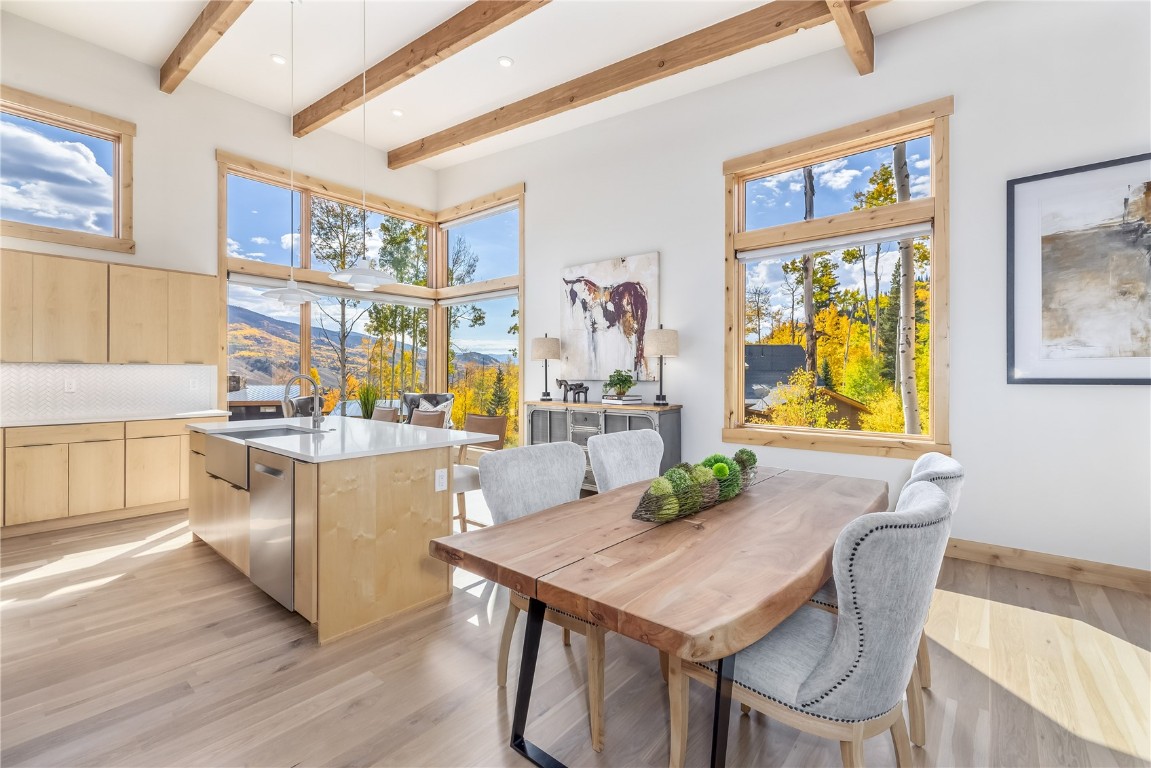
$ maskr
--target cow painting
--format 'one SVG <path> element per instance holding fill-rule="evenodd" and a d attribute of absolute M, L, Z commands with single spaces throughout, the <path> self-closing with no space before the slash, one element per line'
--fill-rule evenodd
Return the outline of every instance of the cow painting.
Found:
<path fill-rule="evenodd" d="M 654 294 L 658 281 L 658 254 L 649 254 L 570 268 L 564 272 L 564 322 L 560 333 L 563 338 L 565 373 L 574 378 L 604 380 L 616 369 L 628 370 L 639 380 L 655 380 L 645 358 L 644 341 L 648 319 L 655 320 Z"/>

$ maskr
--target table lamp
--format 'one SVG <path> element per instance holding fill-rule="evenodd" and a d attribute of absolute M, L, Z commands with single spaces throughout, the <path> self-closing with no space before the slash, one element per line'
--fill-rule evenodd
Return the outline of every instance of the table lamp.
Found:
<path fill-rule="evenodd" d="M 653 404 L 665 407 L 668 403 L 663 391 L 663 362 L 665 357 L 676 357 L 679 353 L 677 330 L 666 329 L 660 324 L 659 328 L 647 332 L 645 340 L 645 352 L 647 356 L 659 356 L 659 371 L 660 391 Z"/>
<path fill-rule="evenodd" d="M 544 390 L 540 398 L 541 401 L 549 401 L 553 398 L 548 390 L 548 373 L 547 366 L 548 360 L 561 360 L 561 347 L 560 338 L 548 337 L 546 333 L 544 337 L 531 339 L 531 357 L 533 361 L 541 359 L 544 363 Z"/>

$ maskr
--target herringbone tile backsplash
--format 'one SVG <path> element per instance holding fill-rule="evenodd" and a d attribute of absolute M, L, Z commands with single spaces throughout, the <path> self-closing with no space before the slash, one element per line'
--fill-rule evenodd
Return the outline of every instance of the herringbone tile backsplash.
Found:
<path fill-rule="evenodd" d="M 216 408 L 216 367 L 200 365 L 94 365 L 72 364 L 0 363 L 0 427 L 67 421 L 116 420 L 167 416 Z"/>

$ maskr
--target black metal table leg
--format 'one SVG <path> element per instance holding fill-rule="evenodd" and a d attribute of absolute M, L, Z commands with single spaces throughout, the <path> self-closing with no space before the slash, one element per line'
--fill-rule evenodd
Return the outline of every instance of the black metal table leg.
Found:
<path fill-rule="evenodd" d="M 730 719 L 732 683 L 736 654 L 718 660 L 712 735 L 711 768 L 722 768 L 725 764 L 727 743 Z"/>
<path fill-rule="evenodd" d="M 530 597 L 524 640 L 513 720 L 510 746 L 517 752 L 541 768 L 567 768 L 562 763 L 527 740 L 524 735 L 543 624 L 546 606 L 542 601 Z"/>

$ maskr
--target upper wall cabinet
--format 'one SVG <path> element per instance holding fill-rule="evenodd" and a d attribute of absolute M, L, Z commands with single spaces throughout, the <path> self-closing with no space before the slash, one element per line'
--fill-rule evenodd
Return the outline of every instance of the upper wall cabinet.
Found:
<path fill-rule="evenodd" d="M 75 362 L 84 363 L 221 364 L 219 281 L 210 276 L 5 250 L 0 252 L 0 362 Z"/>
<path fill-rule="evenodd" d="M 109 315 L 108 361 L 112 363 L 140 363 L 163 364 L 168 362 L 169 294 L 169 277 L 166 271 L 116 265 L 110 265 L 109 272 L 108 311 Z"/>
<path fill-rule="evenodd" d="M 168 276 L 168 362 L 174 364 L 202 364 L 219 365 L 221 356 L 219 337 L 220 284 L 214 276 L 199 275 L 171 272 Z"/>

